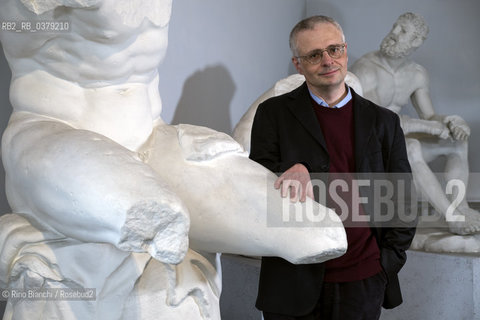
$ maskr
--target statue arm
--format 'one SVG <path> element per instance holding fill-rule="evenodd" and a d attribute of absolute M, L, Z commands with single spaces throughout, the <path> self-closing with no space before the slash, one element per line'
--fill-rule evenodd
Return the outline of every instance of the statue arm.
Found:
<path fill-rule="evenodd" d="M 466 140 L 470 134 L 470 129 L 467 123 L 458 115 L 453 115 L 447 116 L 436 114 L 431 99 L 429 89 L 429 80 L 425 70 L 416 77 L 421 86 L 411 96 L 412 103 L 420 119 L 411 123 L 415 132 L 422 132 L 438 136 L 444 138 L 451 137 L 456 140 Z"/>
<path fill-rule="evenodd" d="M 435 113 L 432 101 L 431 102 L 430 93 L 428 87 L 428 83 L 424 83 L 422 86 L 414 91 L 411 96 L 411 101 L 420 119 L 431 120 L 439 120 L 435 118 Z"/>
<path fill-rule="evenodd" d="M 10 205 L 17 212 L 26 215 L 33 220 L 66 236 L 85 242 L 102 242 L 109 243 L 123 250 L 138 252 L 147 252 L 160 261 L 171 263 L 179 263 L 188 249 L 189 218 L 186 209 L 179 200 L 159 178 L 157 174 L 134 153 L 105 137 L 90 131 L 76 129 L 60 121 L 24 112 L 18 112 L 13 114 L 4 136 L 2 147 L 4 163 L 7 175 L 6 179 Z"/>
<path fill-rule="evenodd" d="M 421 133 L 441 137 L 439 138 L 445 139 L 449 137 L 449 131 L 447 127 L 441 121 L 412 118 L 406 115 L 400 115 L 401 119 L 401 125 L 405 134 L 410 134 Z"/>
<path fill-rule="evenodd" d="M 404 128 L 405 134 L 412 133 L 423 133 L 439 137 L 445 139 L 449 137 L 449 129 L 443 121 L 443 117 L 435 113 L 429 90 L 429 80 L 427 72 L 423 67 L 416 65 L 417 70 L 413 76 L 412 81 L 416 82 L 417 88 L 410 96 L 412 104 L 418 115 L 419 119 L 414 119 L 406 117 L 402 117 L 402 127 Z"/>

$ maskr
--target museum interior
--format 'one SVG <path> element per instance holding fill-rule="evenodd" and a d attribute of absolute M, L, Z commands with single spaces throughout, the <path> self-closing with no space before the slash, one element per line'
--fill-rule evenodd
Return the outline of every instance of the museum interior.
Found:
<path fill-rule="evenodd" d="M 332 17 L 342 26 L 348 55 L 347 84 L 360 95 L 399 114 L 416 189 L 415 212 L 420 216 L 406 263 L 398 274 L 404 303 L 394 309 L 382 309 L 380 320 L 480 320 L 480 138 L 480 52 L 476 32 L 480 29 L 479 0 L 212 0 L 196 1 L 174 0 L 67 0 L 1 0 L 0 5 L 0 125 L 2 137 L 0 183 L 0 319 L 70 319 L 263 320 L 262 312 L 255 307 L 262 256 L 279 256 L 295 264 L 323 262 L 345 253 L 345 232 L 338 217 L 327 216 L 314 227 L 297 224 L 283 226 L 269 220 L 273 213 L 286 208 L 273 185 L 276 176 L 248 158 L 253 118 L 260 102 L 298 88 L 306 79 L 295 70 L 289 45 L 289 33 L 298 21 L 317 14 Z M 422 17 L 428 31 L 399 66 L 413 66 L 423 75 L 422 79 L 406 73 L 396 78 L 385 75 L 392 71 L 380 61 L 367 61 L 371 52 L 381 52 L 382 39 L 395 32 L 397 18 L 408 11 Z M 332 212 L 322 205 L 309 200 L 286 207 L 328 213 Z M 411 89 L 420 80 L 422 90 Z M 70 294 L 58 299 L 55 294 Z"/>

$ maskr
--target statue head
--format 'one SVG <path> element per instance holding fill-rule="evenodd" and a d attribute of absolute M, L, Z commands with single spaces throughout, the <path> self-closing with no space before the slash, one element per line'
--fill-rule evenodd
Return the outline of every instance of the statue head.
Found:
<path fill-rule="evenodd" d="M 389 57 L 396 58 L 401 58 L 409 55 L 417 48 L 422 45 L 429 31 L 428 27 L 423 17 L 414 13 L 408 12 L 399 16 L 397 19 L 388 35 L 384 38 L 380 46 L 380 49 L 383 54 Z"/>

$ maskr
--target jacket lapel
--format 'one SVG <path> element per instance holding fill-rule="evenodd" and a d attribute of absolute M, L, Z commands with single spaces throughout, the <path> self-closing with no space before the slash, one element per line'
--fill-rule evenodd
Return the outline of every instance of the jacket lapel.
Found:
<path fill-rule="evenodd" d="M 357 94 L 352 90 L 353 99 L 354 117 L 354 124 L 355 146 L 355 162 L 357 171 L 361 171 L 363 161 L 369 151 L 368 147 L 368 143 L 373 133 L 375 126 L 376 118 L 376 114 L 374 108 L 370 107 L 366 102 L 366 100 Z"/>
<path fill-rule="evenodd" d="M 357 94 L 351 88 L 353 97 L 354 119 L 355 151 L 355 162 L 357 170 L 361 169 L 364 160 L 369 151 L 368 147 L 368 143 L 374 131 L 376 119 L 376 114 L 374 108 L 370 107 L 365 99 Z M 289 109 L 295 117 L 325 150 L 328 153 L 325 140 L 313 109 L 306 83 L 303 83 L 303 85 L 291 92 L 289 96 L 290 100 L 287 105 Z"/>
<path fill-rule="evenodd" d="M 325 150 L 327 151 L 326 143 L 317 119 L 314 111 L 312 105 L 310 97 L 306 83 L 304 81 L 303 85 L 291 92 L 289 98 L 288 107 L 295 117 Z"/>

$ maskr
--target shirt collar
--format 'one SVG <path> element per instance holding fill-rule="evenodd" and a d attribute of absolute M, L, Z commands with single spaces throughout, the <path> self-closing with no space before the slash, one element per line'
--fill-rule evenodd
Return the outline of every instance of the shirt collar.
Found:
<path fill-rule="evenodd" d="M 329 107 L 327 103 L 321 98 L 317 96 L 309 89 L 308 88 L 310 95 L 315 102 L 321 106 L 325 107 L 334 108 L 340 108 L 344 106 L 352 99 L 352 95 L 350 89 L 350 87 L 346 85 L 347 93 L 347 94 L 340 102 L 335 105 L 331 107 Z"/>

